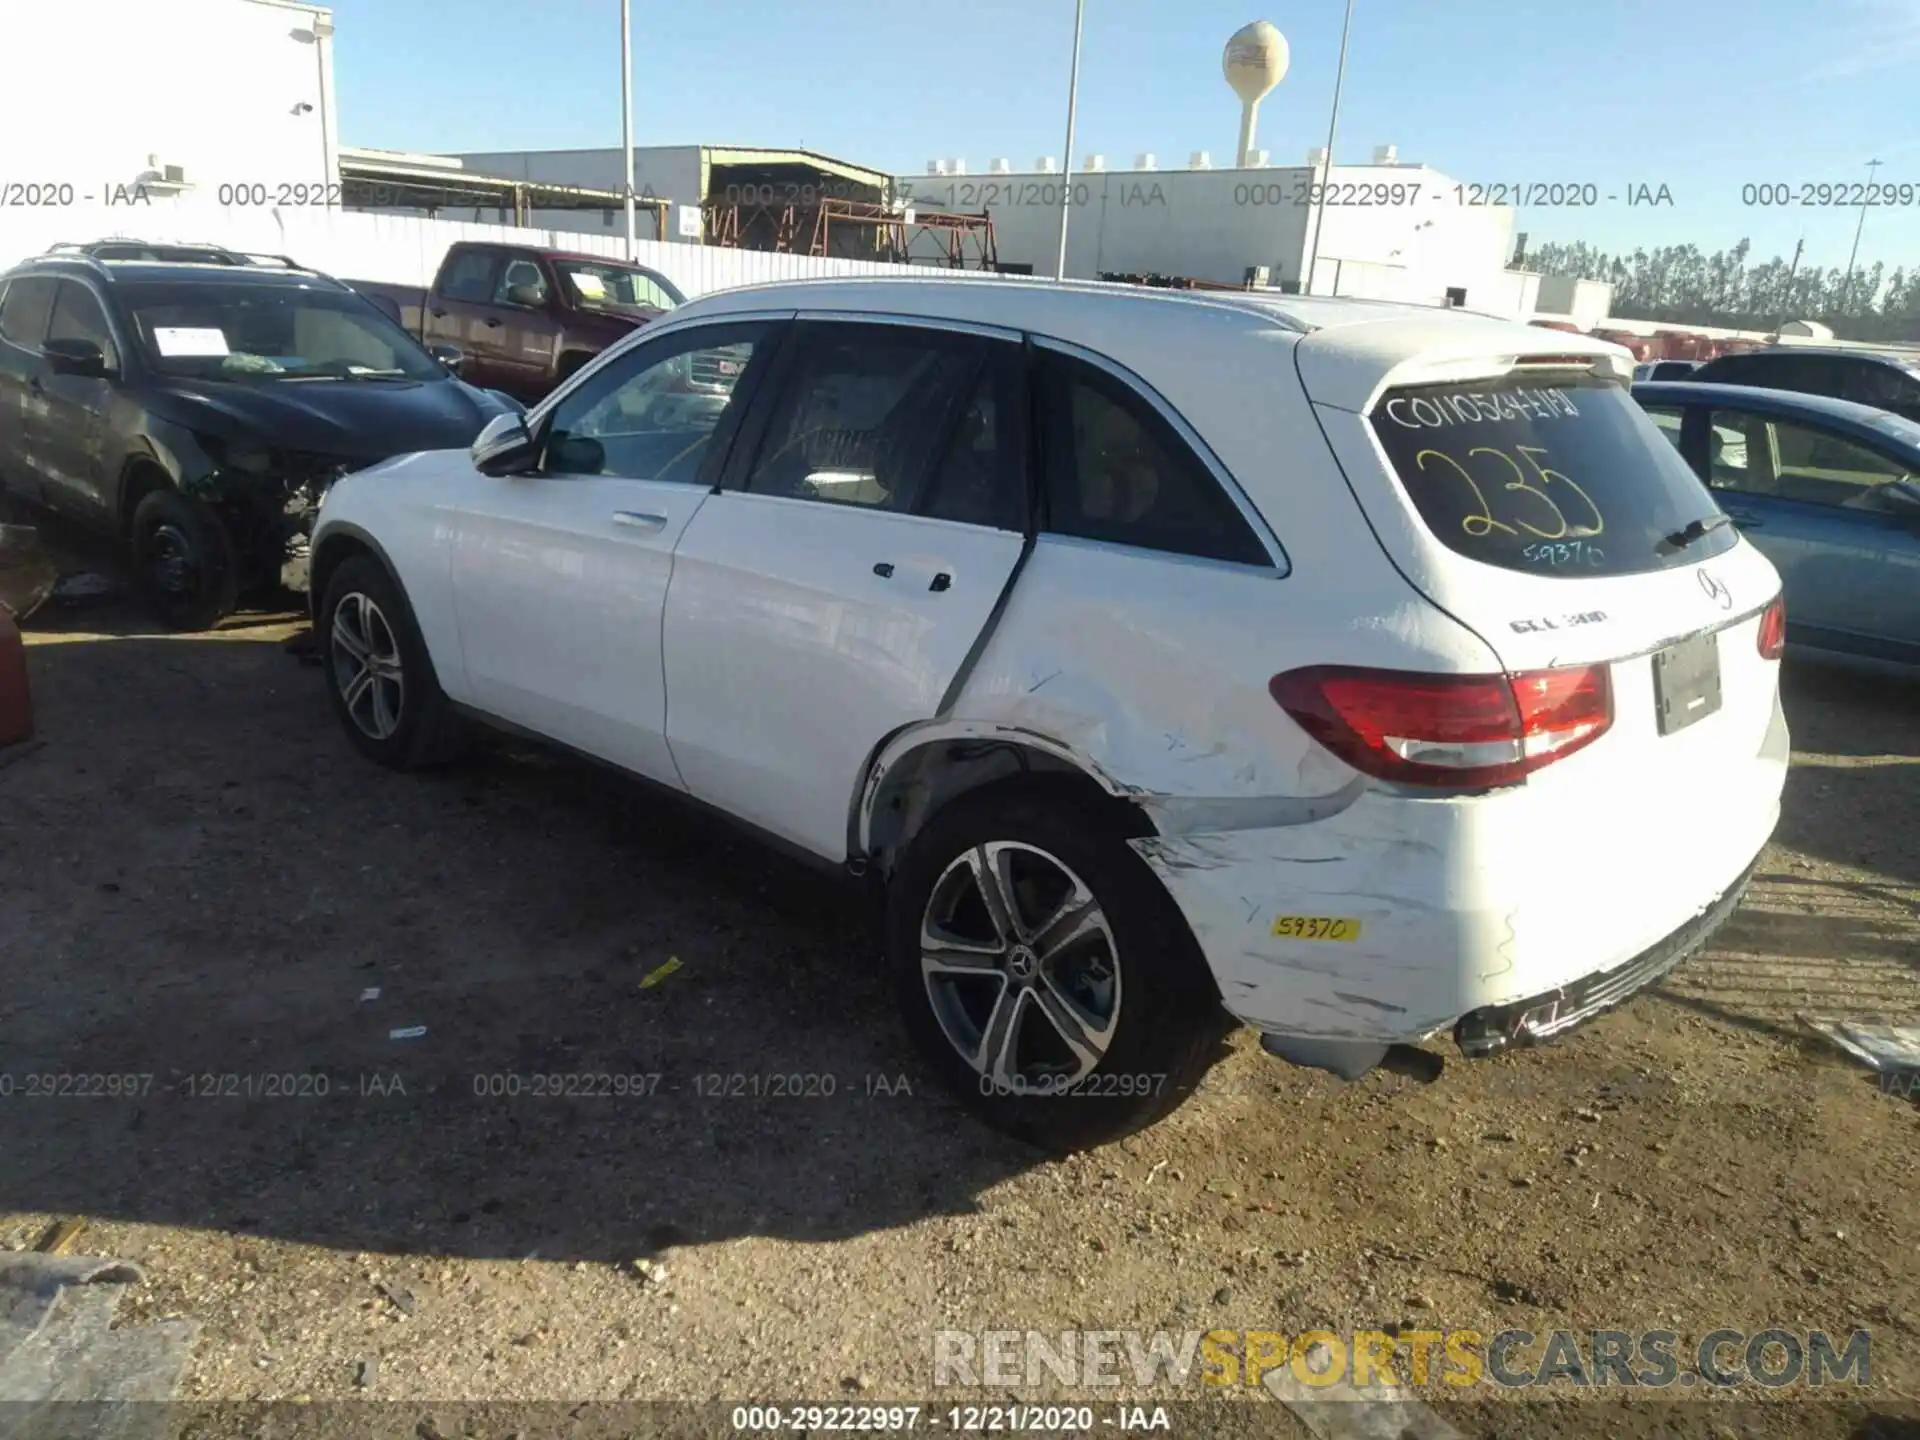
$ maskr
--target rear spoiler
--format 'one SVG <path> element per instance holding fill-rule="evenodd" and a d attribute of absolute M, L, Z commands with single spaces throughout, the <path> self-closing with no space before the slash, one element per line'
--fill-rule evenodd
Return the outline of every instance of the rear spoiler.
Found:
<path fill-rule="evenodd" d="M 1404 326 L 1381 326 L 1378 338 L 1355 334 L 1360 327 L 1348 327 L 1305 338 L 1295 349 L 1295 359 L 1305 391 L 1314 403 L 1361 414 L 1370 413 L 1389 390 L 1412 386 L 1497 381 L 1519 372 L 1543 377 L 1553 372 L 1581 374 L 1630 385 L 1635 361 L 1625 346 L 1506 322 L 1457 321 L 1447 326 L 1422 326 L 1411 335 Z"/>

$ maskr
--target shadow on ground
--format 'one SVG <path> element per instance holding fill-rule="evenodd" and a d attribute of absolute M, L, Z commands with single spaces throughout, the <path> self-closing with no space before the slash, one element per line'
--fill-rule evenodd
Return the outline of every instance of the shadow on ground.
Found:
<path fill-rule="evenodd" d="M 622 1261 L 639 1246 L 759 1234 L 824 1241 L 974 1208 L 977 1194 L 1037 1159 L 978 1127 L 931 1089 L 896 1025 L 863 911 L 829 882 L 603 771 L 530 752 L 496 751 L 433 777 L 397 776 L 363 762 L 337 731 L 318 677 L 262 632 L 217 639 L 44 637 L 29 653 L 44 748 L 0 769 L 0 867 L 12 896 L 0 910 L 0 952 L 13 958 L 0 1006 L 7 1097 L 0 1105 L 0 1208 L 250 1232 L 351 1250 Z"/>

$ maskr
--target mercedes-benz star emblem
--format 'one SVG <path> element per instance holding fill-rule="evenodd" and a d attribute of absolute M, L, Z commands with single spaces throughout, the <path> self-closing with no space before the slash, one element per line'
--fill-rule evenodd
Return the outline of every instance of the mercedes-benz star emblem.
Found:
<path fill-rule="evenodd" d="M 1704 593 L 1718 604 L 1722 610 L 1730 609 L 1733 603 L 1733 598 L 1726 586 L 1710 573 L 1704 570 L 1696 571 L 1696 577 Z"/>

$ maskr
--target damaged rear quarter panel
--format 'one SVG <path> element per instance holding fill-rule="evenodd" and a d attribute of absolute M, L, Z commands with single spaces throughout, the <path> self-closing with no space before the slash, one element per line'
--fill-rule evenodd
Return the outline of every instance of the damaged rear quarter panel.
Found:
<path fill-rule="evenodd" d="M 1151 818 L 1159 834 L 1133 843 L 1192 925 L 1230 1009 L 1244 1019 L 1322 1035 L 1404 1034 L 1439 1021 L 1423 1012 L 1435 999 L 1419 996 L 1421 915 L 1441 900 L 1434 873 L 1445 865 L 1430 845 L 1391 832 L 1392 804 L 1376 804 L 1356 826 L 1355 814 L 1370 784 L 1310 739 L 1270 697 L 1270 678 L 1296 666 L 1331 662 L 1419 669 L 1492 669 L 1492 657 L 1479 639 L 1419 600 L 1357 524 L 1367 548 L 1350 547 L 1344 566 L 1314 559 L 1328 550 L 1287 541 L 1296 566 L 1289 576 L 1053 537 L 1042 537 L 981 660 L 953 708 L 949 722 L 991 724 L 1050 737 Z M 1269 934 L 1276 914 L 1360 916 L 1361 936 L 1352 944 L 1283 940 Z"/>
<path fill-rule="evenodd" d="M 1355 803 L 1326 823 L 1220 833 L 1149 837 L 1133 843 L 1183 911 L 1211 965 L 1227 1008 L 1243 1020 L 1288 1034 L 1389 1041 L 1419 1040 L 1461 1013 L 1454 957 L 1463 923 L 1448 881 L 1448 858 L 1437 845 L 1402 833 L 1390 805 Z M 1277 915 L 1324 917 L 1358 927 L 1349 941 L 1284 938 L 1273 933 Z"/>

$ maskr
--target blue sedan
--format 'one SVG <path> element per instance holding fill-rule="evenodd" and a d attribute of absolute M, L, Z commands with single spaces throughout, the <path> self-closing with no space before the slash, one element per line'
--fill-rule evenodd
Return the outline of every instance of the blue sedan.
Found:
<path fill-rule="evenodd" d="M 1652 382 L 1633 385 L 1631 392 L 1745 535 L 1779 569 L 1785 586 L 1789 649 L 1871 668 L 1920 672 L 1920 423 L 1862 405 L 1818 395 L 1710 383 Z"/>

